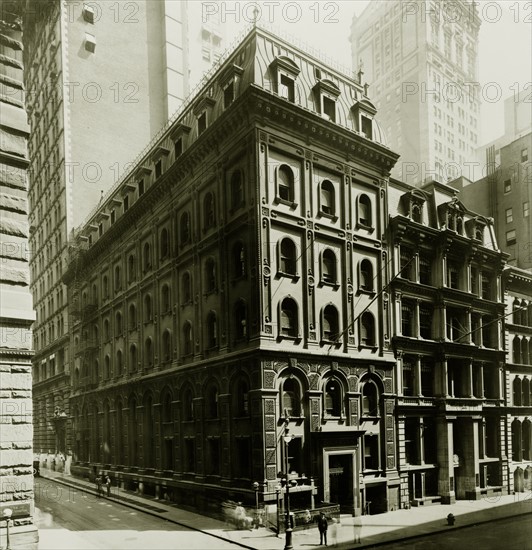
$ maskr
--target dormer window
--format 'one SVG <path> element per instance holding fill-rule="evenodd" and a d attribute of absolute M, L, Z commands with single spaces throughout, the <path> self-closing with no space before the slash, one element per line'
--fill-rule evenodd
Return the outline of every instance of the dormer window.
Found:
<path fill-rule="evenodd" d="M 234 101 L 235 95 L 235 88 L 234 83 L 232 80 L 224 89 L 224 109 L 228 107 Z"/>
<path fill-rule="evenodd" d="M 190 127 L 180 123 L 176 123 L 171 132 L 170 137 L 174 144 L 174 152 L 175 156 L 174 160 L 180 157 L 183 153 L 185 149 L 186 145 L 186 135 L 190 132 L 191 128 Z"/>
<path fill-rule="evenodd" d="M 317 105 L 320 113 L 322 117 L 333 122 L 336 122 L 336 101 L 340 94 L 340 89 L 331 81 L 327 79 L 324 79 L 319 81 L 313 88 Z"/>
<path fill-rule="evenodd" d="M 174 147 L 175 153 L 175 157 L 176 159 L 183 154 L 183 142 L 182 138 L 179 138 L 179 139 L 175 141 Z"/>
<path fill-rule="evenodd" d="M 281 74 L 279 78 L 278 92 L 279 96 L 284 98 L 293 103 L 295 100 L 295 84 L 294 80 L 285 74 Z"/>
<path fill-rule="evenodd" d="M 199 102 L 194 109 L 194 114 L 197 120 L 197 131 L 199 136 L 206 130 L 208 126 L 210 121 L 210 117 L 212 113 L 212 108 L 216 101 L 209 95 L 205 95 Z"/>
<path fill-rule="evenodd" d="M 323 95 L 322 100 L 322 115 L 323 117 L 335 123 L 336 119 L 336 101 L 331 98 Z"/>
<path fill-rule="evenodd" d="M 198 135 L 200 135 L 206 130 L 207 126 L 207 114 L 205 110 L 201 115 L 199 115 L 197 120 L 198 122 Z"/>
<path fill-rule="evenodd" d="M 224 109 L 226 109 L 233 103 L 237 96 L 239 80 L 243 72 L 242 68 L 232 63 L 224 72 L 221 77 L 220 86 L 223 91 L 223 95 Z"/>
<path fill-rule="evenodd" d="M 158 178 L 162 175 L 162 160 L 160 159 L 156 161 L 155 166 L 155 177 Z"/>
<path fill-rule="evenodd" d="M 144 183 L 144 179 L 142 179 L 138 181 L 138 192 L 139 196 L 141 196 L 143 195 L 145 190 Z"/>
<path fill-rule="evenodd" d="M 274 88 L 274 91 L 281 97 L 291 102 L 295 102 L 296 80 L 300 72 L 300 69 L 294 61 L 288 57 L 284 56 L 278 56 L 272 63 L 270 67 Z"/>
<path fill-rule="evenodd" d="M 362 135 L 368 139 L 373 139 L 372 136 L 372 120 L 369 118 L 365 116 L 361 116 L 361 131 Z"/>

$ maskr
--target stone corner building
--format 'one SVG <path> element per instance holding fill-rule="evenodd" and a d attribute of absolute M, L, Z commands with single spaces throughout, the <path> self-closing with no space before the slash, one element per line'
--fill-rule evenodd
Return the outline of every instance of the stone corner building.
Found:
<path fill-rule="evenodd" d="M 0 365 L 0 538 L 4 542 L 6 534 L 5 509 L 12 510 L 10 525 L 11 548 L 37 549 L 38 535 L 33 523 L 34 501 L 33 483 L 31 361 L 32 354 L 31 325 L 33 321 L 32 303 L 29 290 L 27 202 L 27 140 L 29 131 L 25 109 L 23 84 L 21 3 L 3 4 L 0 14 L 0 188 Z"/>
<path fill-rule="evenodd" d="M 381 241 L 385 229 L 387 176 L 397 157 L 384 144 L 374 108 L 362 83 L 329 67 L 267 32 L 255 27 L 223 62 L 200 92 L 161 133 L 153 148 L 108 195 L 77 236 L 64 280 L 68 286 L 72 355 L 73 472 L 86 473 L 106 469 L 122 485 L 206 510 L 225 497 L 254 501 L 253 481 L 260 482 L 261 501 L 275 502 L 279 471 L 283 471 L 287 449 L 290 474 L 297 486 L 292 495 L 293 506 L 306 509 L 322 501 L 339 503 L 344 510 L 359 513 L 371 500 L 374 512 L 398 508 L 400 482 L 396 465 L 393 381 L 395 362 L 390 345 L 390 321 L 380 288 L 386 284 L 387 255 Z M 286 446 L 282 439 L 286 426 L 295 438 Z"/>

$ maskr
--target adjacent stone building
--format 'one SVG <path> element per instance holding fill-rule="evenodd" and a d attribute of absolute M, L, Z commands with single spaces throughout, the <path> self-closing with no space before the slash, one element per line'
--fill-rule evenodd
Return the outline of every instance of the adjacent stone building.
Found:
<path fill-rule="evenodd" d="M 504 368 L 503 325 L 505 308 L 501 277 L 507 256 L 498 249 L 493 220 L 471 212 L 455 197 L 456 192 L 448 186 L 434 182 L 416 189 L 394 180 L 389 187 L 390 224 L 389 233 L 392 254 L 390 300 L 394 323 L 393 347 L 397 360 L 397 410 L 399 445 L 399 464 L 403 501 L 418 505 L 434 502 L 450 503 L 457 499 L 479 499 L 482 495 L 503 494 L 508 491 L 508 462 L 506 454 L 506 429 Z"/>
<path fill-rule="evenodd" d="M 9 513 L 11 548 L 37 549 L 38 531 L 33 523 L 34 505 L 33 479 L 31 362 L 32 352 L 31 326 L 34 317 L 29 289 L 29 271 L 27 177 L 28 158 L 27 143 L 29 129 L 25 109 L 25 94 L 23 82 L 21 3 L 13 2 L 1 5 L 0 18 L 0 280 L 0 532 L 0 540 L 6 541 L 6 519 Z"/>
<path fill-rule="evenodd" d="M 72 243 L 67 274 L 71 347 L 73 472 L 90 473 L 105 468 L 121 485 L 204 509 L 229 496 L 252 501 L 254 480 L 260 482 L 261 500 L 273 502 L 287 451 L 294 507 L 309 508 L 321 501 L 338 502 L 344 510 L 382 512 L 400 506 L 400 481 L 397 464 L 394 383 L 396 365 L 391 347 L 391 327 L 386 293 L 389 257 L 382 241 L 387 225 L 387 175 L 398 157 L 384 145 L 375 110 L 362 83 L 327 66 L 264 30 L 253 28 L 124 180 L 112 189 Z M 287 428 L 294 437 L 287 447 L 281 438 Z"/>

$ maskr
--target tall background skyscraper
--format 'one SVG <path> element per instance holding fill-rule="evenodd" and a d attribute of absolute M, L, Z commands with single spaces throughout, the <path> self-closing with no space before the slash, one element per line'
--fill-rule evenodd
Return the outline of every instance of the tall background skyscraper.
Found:
<path fill-rule="evenodd" d="M 376 106 L 391 149 L 402 154 L 391 175 L 411 184 L 419 185 L 434 178 L 444 183 L 461 175 L 464 165 L 473 155 L 478 145 L 480 100 L 478 87 L 467 84 L 478 81 L 478 35 L 481 22 L 473 3 L 465 0 L 448 4 L 426 0 L 410 2 L 375 1 L 370 3 L 359 17 L 354 17 L 351 32 L 352 57 L 355 70 L 362 67 L 365 80 L 371 85 L 369 94 Z"/>
<path fill-rule="evenodd" d="M 29 145 L 30 169 L 30 203 L 31 285 L 36 313 L 34 332 L 35 355 L 33 359 L 36 409 L 35 447 L 44 450 L 67 450 L 64 434 L 68 407 L 67 390 L 69 382 L 66 296 L 61 278 L 70 234 L 97 205 L 101 197 L 128 168 L 129 164 L 179 107 L 195 84 L 221 52 L 223 38 L 218 23 L 212 17 L 205 25 L 201 19 L 201 12 L 194 2 L 167 0 L 124 3 L 55 1 L 26 3 L 25 61 L 27 69 L 25 77 L 31 133 Z"/>

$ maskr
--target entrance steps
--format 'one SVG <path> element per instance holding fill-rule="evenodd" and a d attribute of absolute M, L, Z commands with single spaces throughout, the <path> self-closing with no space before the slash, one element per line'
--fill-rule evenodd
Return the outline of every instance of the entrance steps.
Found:
<path fill-rule="evenodd" d="M 428 496 L 412 500 L 411 505 L 414 507 L 430 505 L 435 504 L 440 504 L 441 502 L 441 496 L 436 495 L 434 496 Z"/>

